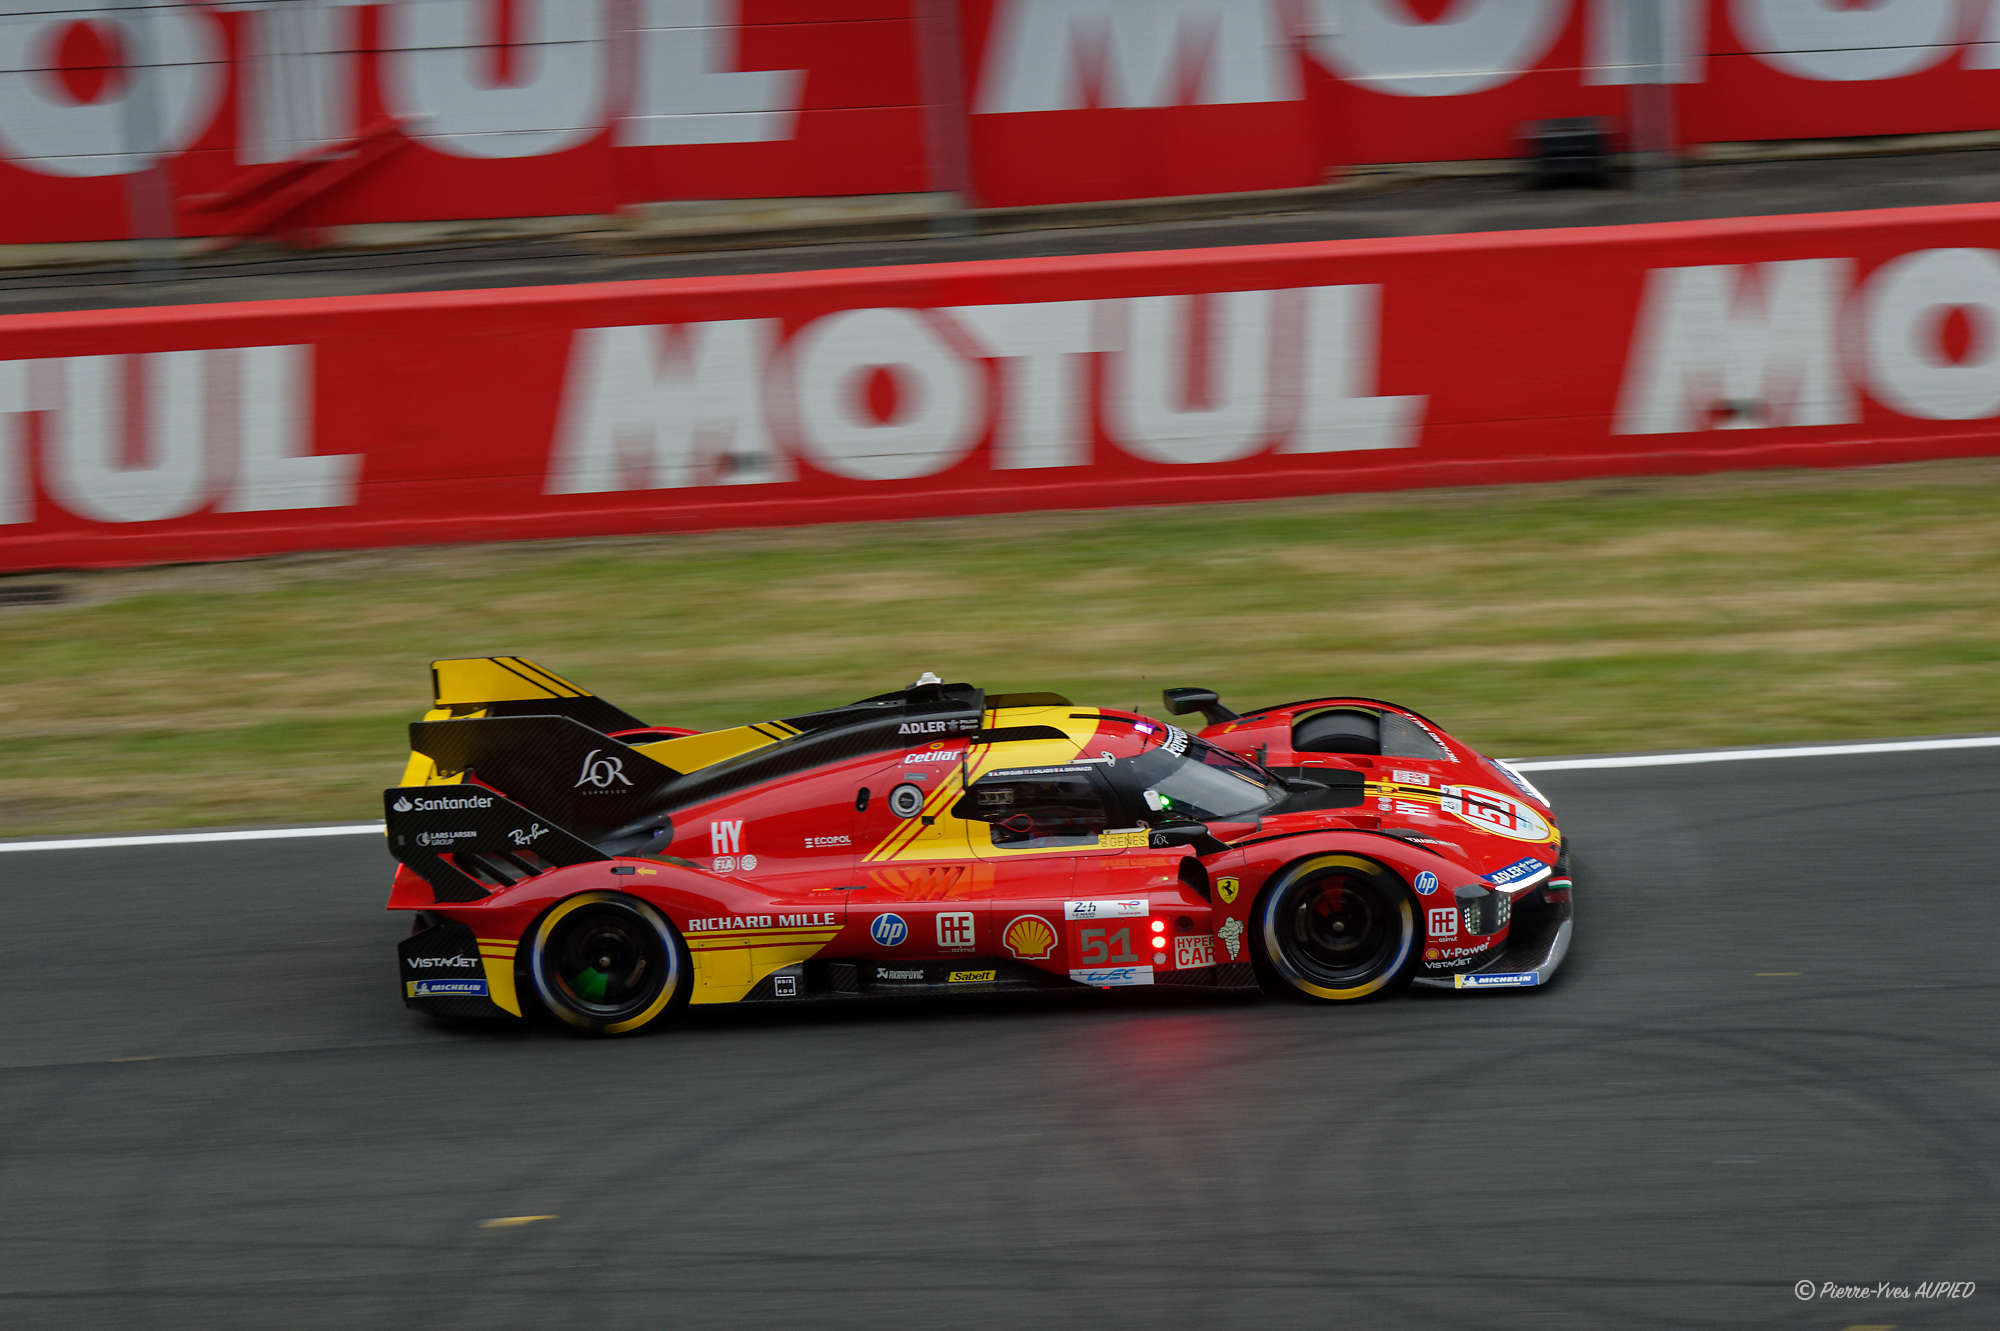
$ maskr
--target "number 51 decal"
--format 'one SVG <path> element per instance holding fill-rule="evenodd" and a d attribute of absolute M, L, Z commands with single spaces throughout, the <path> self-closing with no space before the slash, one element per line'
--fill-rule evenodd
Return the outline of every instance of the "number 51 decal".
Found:
<path fill-rule="evenodd" d="M 1139 958 L 1133 951 L 1130 925 L 1081 927 L 1076 932 L 1076 956 L 1078 965 L 1088 968 L 1139 964 Z"/>

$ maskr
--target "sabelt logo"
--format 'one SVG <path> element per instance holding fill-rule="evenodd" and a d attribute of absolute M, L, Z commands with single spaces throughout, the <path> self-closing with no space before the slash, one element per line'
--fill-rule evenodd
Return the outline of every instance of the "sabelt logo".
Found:
<path fill-rule="evenodd" d="M 948 983 L 992 982 L 996 979 L 997 971 L 989 970 L 950 971 L 948 975 Z"/>
<path fill-rule="evenodd" d="M 1036 960 L 1048 958 L 1055 946 L 1056 938 L 1053 927 L 1040 916 L 1030 914 L 1016 917 L 1003 932 L 1003 942 L 1013 956 L 1023 960 Z"/>

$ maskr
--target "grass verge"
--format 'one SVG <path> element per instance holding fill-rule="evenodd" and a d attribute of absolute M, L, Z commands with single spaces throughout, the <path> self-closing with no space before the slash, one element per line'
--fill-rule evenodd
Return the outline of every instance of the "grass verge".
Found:
<path fill-rule="evenodd" d="M 2000 728 L 2000 461 L 1855 470 L 1515 488 L 881 525 L 344 554 L 62 577 L 67 602 L 0 610 L 0 836 L 372 818 L 405 753 L 404 725 L 425 707 L 431 657 L 513 652 L 532 657 L 648 719 L 706 727 L 804 710 L 899 686 L 924 669 L 1002 689 L 1054 688 L 1091 702 L 1156 710 L 1161 686 L 1201 682 L 1246 705 L 1339 691 L 1404 700 L 1489 752 L 1525 755 L 1977 731 Z"/>

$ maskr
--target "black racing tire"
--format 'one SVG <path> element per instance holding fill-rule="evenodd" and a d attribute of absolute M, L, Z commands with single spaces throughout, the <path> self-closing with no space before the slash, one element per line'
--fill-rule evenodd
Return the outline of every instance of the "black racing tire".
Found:
<path fill-rule="evenodd" d="M 591 1035 L 614 1036 L 636 1033 L 686 1001 L 693 976 L 686 946 L 670 923 L 648 903 L 617 893 L 597 890 L 564 899 L 542 916 L 529 937 L 527 971 L 535 995 L 550 1013 L 565 1024 Z"/>
<path fill-rule="evenodd" d="M 1261 895 L 1253 913 L 1251 932 L 1261 973 L 1284 992 L 1319 1001 L 1344 1002 L 1387 996 L 1406 986 L 1414 974 L 1423 934 L 1410 891 L 1394 873 L 1375 861 L 1354 854 L 1328 853 L 1311 856 L 1281 870 Z"/>

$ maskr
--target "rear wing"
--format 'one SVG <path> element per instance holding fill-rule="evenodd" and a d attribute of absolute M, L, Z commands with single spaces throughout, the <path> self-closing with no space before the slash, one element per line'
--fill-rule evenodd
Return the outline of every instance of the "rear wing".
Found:
<path fill-rule="evenodd" d="M 649 836 L 653 829 L 669 826 L 663 810 L 667 789 L 683 775 L 633 747 L 611 738 L 572 718 L 558 714 L 424 720 L 410 725 L 411 748 L 430 762 L 437 778 L 448 782 L 470 774 L 581 839 L 600 843 L 613 836 Z M 430 786 L 433 794 L 460 787 Z"/>
<path fill-rule="evenodd" d="M 431 664 L 433 703 L 424 721 L 502 716 L 551 715 L 568 717 L 600 735 L 647 729 L 646 723 L 553 672 L 519 656 L 436 659 Z M 435 764 L 424 754 L 412 751 L 400 781 L 406 787 L 442 780 Z"/>
<path fill-rule="evenodd" d="M 455 716 L 564 715 L 602 733 L 644 729 L 644 722 L 568 680 L 519 656 L 442 659 L 432 662 L 434 707 Z"/>
<path fill-rule="evenodd" d="M 478 785 L 400 786 L 384 791 L 385 822 L 390 853 L 429 883 L 437 901 L 478 901 L 496 889 L 555 867 L 611 858 L 595 847 L 500 794 Z"/>

